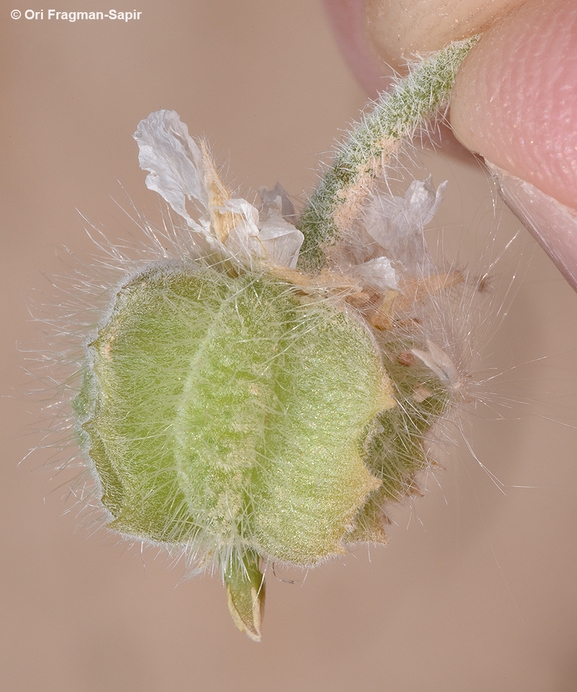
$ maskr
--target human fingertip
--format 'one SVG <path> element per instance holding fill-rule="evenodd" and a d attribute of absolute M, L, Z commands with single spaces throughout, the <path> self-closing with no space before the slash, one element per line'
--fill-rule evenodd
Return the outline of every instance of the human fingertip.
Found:
<path fill-rule="evenodd" d="M 577 48 L 577 3 L 573 0 L 529 0 L 485 33 L 469 54 L 458 74 L 451 104 L 451 124 L 456 137 L 467 147 L 497 166 L 526 181 L 562 204 L 573 207 L 577 198 Z"/>
<path fill-rule="evenodd" d="M 337 44 L 348 66 L 356 79 L 371 98 L 376 98 L 378 93 L 388 88 L 391 83 L 393 72 L 373 50 L 367 35 L 366 8 L 364 0 L 323 0 L 323 5 L 331 28 L 336 39 Z"/>

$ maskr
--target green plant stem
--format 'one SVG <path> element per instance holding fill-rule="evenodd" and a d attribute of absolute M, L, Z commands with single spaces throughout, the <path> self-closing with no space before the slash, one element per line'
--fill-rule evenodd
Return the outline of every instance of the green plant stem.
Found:
<path fill-rule="evenodd" d="M 366 114 L 344 142 L 337 149 L 332 166 L 326 172 L 304 210 L 298 224 L 305 237 L 300 256 L 301 269 L 311 272 L 318 272 L 326 262 L 325 248 L 337 242 L 343 230 L 353 221 L 375 178 L 382 175 L 384 168 L 397 153 L 402 143 L 413 135 L 415 130 L 436 114 L 443 105 L 447 104 L 459 66 L 479 37 L 475 37 L 455 43 L 423 60 L 404 78 L 398 82 L 392 92 L 382 94 L 372 111 Z"/>

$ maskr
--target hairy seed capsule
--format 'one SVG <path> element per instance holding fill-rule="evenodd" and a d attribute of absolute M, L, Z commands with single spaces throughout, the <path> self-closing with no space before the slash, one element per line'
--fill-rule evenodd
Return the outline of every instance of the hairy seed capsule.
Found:
<path fill-rule="evenodd" d="M 175 261 L 142 272 L 119 289 L 107 321 L 89 347 L 83 386 L 74 403 L 82 439 L 102 485 L 102 501 L 113 517 L 110 526 L 130 536 L 186 546 L 232 573 L 247 555 L 310 566 L 344 550 L 344 539 L 356 527 L 355 519 L 370 493 L 382 485 L 363 462 L 378 416 L 394 405 L 390 384 L 374 341 L 366 327 L 341 306 L 303 296 L 292 285 L 261 273 L 232 276 L 209 267 Z"/>

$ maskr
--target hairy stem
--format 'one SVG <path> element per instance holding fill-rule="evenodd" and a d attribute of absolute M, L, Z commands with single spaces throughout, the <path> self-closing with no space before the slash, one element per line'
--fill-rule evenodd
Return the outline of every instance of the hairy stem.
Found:
<path fill-rule="evenodd" d="M 337 242 L 341 234 L 353 221 L 375 178 L 381 176 L 384 168 L 396 154 L 403 142 L 411 137 L 416 129 L 437 113 L 440 108 L 448 102 L 458 68 L 470 49 L 480 37 L 475 37 L 455 43 L 423 60 L 403 79 L 398 82 L 392 92 L 382 94 L 372 111 L 366 114 L 337 150 L 332 165 L 325 174 L 301 215 L 299 226 L 305 237 L 300 256 L 301 269 L 314 272 L 319 271 L 326 261 L 324 248 Z"/>

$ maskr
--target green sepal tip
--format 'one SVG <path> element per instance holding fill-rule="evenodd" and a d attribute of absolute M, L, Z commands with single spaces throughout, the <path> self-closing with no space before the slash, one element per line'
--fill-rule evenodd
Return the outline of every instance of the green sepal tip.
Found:
<path fill-rule="evenodd" d="M 265 580 L 260 568 L 260 557 L 253 551 L 247 551 L 242 558 L 234 556 L 224 571 L 224 579 L 227 591 L 227 598 L 229 610 L 234 622 L 239 629 L 254 641 L 261 642 L 261 626 L 264 613 L 265 597 Z"/>

